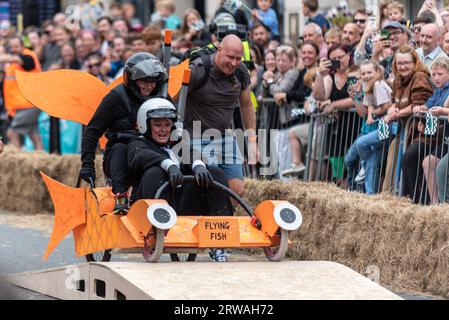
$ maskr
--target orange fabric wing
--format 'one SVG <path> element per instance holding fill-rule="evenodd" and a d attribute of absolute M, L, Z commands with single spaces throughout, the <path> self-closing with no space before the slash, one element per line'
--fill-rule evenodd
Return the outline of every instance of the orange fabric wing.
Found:
<path fill-rule="evenodd" d="M 189 60 L 187 59 L 178 65 L 170 67 L 170 74 L 169 79 L 168 90 L 169 94 L 172 98 L 177 95 L 182 85 L 183 80 L 184 70 L 185 70 L 189 68 Z"/>
<path fill-rule="evenodd" d="M 87 125 L 104 96 L 108 93 L 109 89 L 101 80 L 85 72 L 74 70 L 58 70 L 39 73 L 32 73 L 17 71 L 16 77 L 19 88 L 25 98 L 38 108 L 55 117 L 73 121 Z"/>

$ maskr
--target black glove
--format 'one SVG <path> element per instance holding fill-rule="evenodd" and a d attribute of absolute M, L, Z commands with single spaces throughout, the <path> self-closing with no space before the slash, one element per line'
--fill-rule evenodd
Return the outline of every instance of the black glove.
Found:
<path fill-rule="evenodd" d="M 93 164 L 87 164 L 87 163 L 82 165 L 79 175 L 81 179 L 82 179 L 90 184 L 91 183 L 90 178 L 92 179 L 92 182 L 95 182 L 96 176 L 95 168 Z"/>
<path fill-rule="evenodd" d="M 197 165 L 193 170 L 196 182 L 202 188 L 203 188 L 207 189 L 213 180 L 212 176 L 208 169 L 205 166 L 201 165 Z"/>
<path fill-rule="evenodd" d="M 169 178 L 170 183 L 173 188 L 175 188 L 180 185 L 182 185 L 183 179 L 183 175 L 180 170 L 176 165 L 171 165 L 168 169 L 167 171 Z"/>

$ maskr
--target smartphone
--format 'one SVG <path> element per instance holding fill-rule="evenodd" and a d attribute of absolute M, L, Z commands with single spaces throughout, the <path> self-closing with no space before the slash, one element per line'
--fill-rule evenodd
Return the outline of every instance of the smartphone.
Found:
<path fill-rule="evenodd" d="M 353 76 L 351 76 L 347 78 L 348 84 L 350 86 L 352 86 L 356 84 L 357 82 L 357 77 Z"/>
<path fill-rule="evenodd" d="M 390 32 L 387 30 L 381 30 L 381 31 L 380 35 L 382 40 L 389 40 L 390 38 Z"/>
<path fill-rule="evenodd" d="M 340 69 L 340 61 L 338 60 L 330 60 L 331 62 L 331 68 L 332 70 L 336 70 Z"/>
<path fill-rule="evenodd" d="M 377 25 L 377 18 L 374 16 L 369 16 L 368 19 L 368 25 L 374 27 L 378 26 Z"/>

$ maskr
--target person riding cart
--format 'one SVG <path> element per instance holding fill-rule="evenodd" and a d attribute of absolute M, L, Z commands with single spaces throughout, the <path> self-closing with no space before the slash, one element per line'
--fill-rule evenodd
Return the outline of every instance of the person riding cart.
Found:
<path fill-rule="evenodd" d="M 162 196 L 176 208 L 177 215 L 203 215 L 226 216 L 233 214 L 233 210 L 229 197 L 215 189 L 211 187 L 213 180 L 227 186 L 227 181 L 223 171 L 216 166 L 207 166 L 202 160 L 195 160 L 191 165 L 180 163 L 170 147 L 170 136 L 177 118 L 176 108 L 170 101 L 160 98 L 152 98 L 143 103 L 138 112 L 137 119 L 137 126 L 141 135 L 130 142 L 128 148 L 128 165 L 131 175 L 139 178 L 133 186 L 131 198 L 132 203 L 140 199 L 151 199 L 155 198 L 157 190 L 168 180 L 171 186 L 171 196 L 167 193 Z M 214 261 L 226 261 L 226 252 L 222 249 L 214 249 L 209 252 Z M 196 181 L 183 184 L 184 175 L 193 175 Z"/>
<path fill-rule="evenodd" d="M 140 52 L 131 56 L 125 64 L 123 78 L 123 83 L 118 85 L 105 96 L 96 111 L 86 128 L 83 139 L 81 157 L 82 165 L 79 175 L 86 182 L 95 181 L 95 171 L 94 158 L 99 138 L 105 133 L 108 140 L 105 151 L 103 165 L 105 176 L 111 179 L 112 189 L 115 196 L 114 214 L 126 214 L 129 206 L 128 196 L 127 192 L 130 185 L 127 163 L 128 141 L 140 134 L 135 128 L 138 109 L 142 103 L 151 97 L 161 96 L 162 86 L 167 80 L 167 74 L 163 65 L 156 57 L 148 53 Z"/>

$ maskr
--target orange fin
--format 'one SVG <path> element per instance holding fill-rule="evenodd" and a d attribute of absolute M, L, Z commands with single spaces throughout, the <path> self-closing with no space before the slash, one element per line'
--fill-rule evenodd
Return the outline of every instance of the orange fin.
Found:
<path fill-rule="evenodd" d="M 19 88 L 24 97 L 34 105 L 52 116 L 63 119 L 74 121 L 82 124 L 87 125 L 104 96 L 109 92 L 109 89 L 102 81 L 88 73 L 76 70 L 58 70 L 39 73 L 32 73 L 16 71 L 16 77 Z"/>
<path fill-rule="evenodd" d="M 177 95 L 182 86 L 184 74 L 184 70 L 185 70 L 189 68 L 189 61 L 187 58 L 186 60 L 179 64 L 180 65 L 172 66 L 170 68 L 170 75 L 169 79 L 168 90 L 169 94 L 172 98 Z"/>
<path fill-rule="evenodd" d="M 55 210 L 55 216 L 52 234 L 45 253 L 43 259 L 47 260 L 50 254 L 65 237 L 68 233 L 78 226 L 86 223 L 85 204 L 85 188 L 73 188 L 65 185 L 49 177 L 42 172 L 40 172 L 50 194 Z"/>

